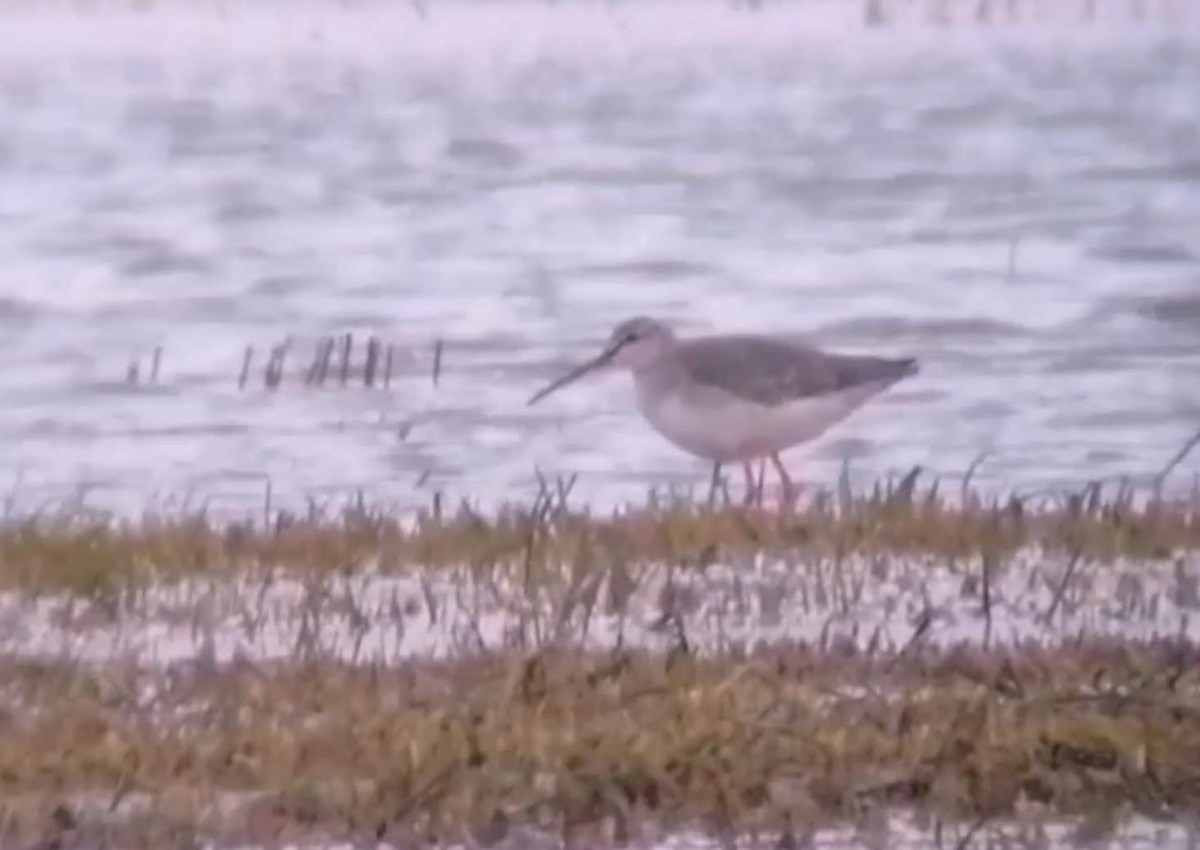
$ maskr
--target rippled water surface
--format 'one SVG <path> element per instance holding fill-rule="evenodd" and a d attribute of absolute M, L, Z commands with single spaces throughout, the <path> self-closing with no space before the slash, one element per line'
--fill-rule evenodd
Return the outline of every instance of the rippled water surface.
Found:
<path fill-rule="evenodd" d="M 689 332 L 756 329 L 805 332 L 837 350 L 917 354 L 924 370 L 817 443 L 786 456 L 799 479 L 831 482 L 844 458 L 864 477 L 919 465 L 958 474 L 987 449 L 978 481 L 1026 490 L 1157 471 L 1200 423 L 1200 17 L 1167 4 L 1139 22 L 1118 15 L 1083 26 L 1068 19 L 863 29 L 856 5 L 798 0 L 752 12 L 719 4 L 525 4 L 159 6 L 130 12 L 92 6 L 7 8 L 0 72 L 0 486 L 33 503 L 85 489 L 91 502 L 133 509 L 165 494 L 256 505 L 269 479 L 276 498 L 327 497 L 363 488 L 373 497 L 424 503 L 433 491 L 487 501 L 530 494 L 538 468 L 548 475 L 579 473 L 578 491 L 599 500 L 638 495 L 648 485 L 705 485 L 708 468 L 664 442 L 637 418 L 627 378 L 596 378 L 528 409 L 527 396 L 566 365 L 592 352 L 619 318 L 650 312 Z M 370 334 L 395 347 L 388 388 L 330 378 L 319 388 L 303 382 L 319 338 L 353 332 L 356 363 Z M 268 348 L 292 336 L 281 386 L 267 391 L 260 372 Z M 245 346 L 256 346 L 248 387 L 237 388 Z M 1191 487 L 1200 459 L 1177 468 L 1174 481 Z M 155 348 L 163 350 L 156 381 L 147 380 Z M 443 339 L 435 385 L 434 346 Z"/>

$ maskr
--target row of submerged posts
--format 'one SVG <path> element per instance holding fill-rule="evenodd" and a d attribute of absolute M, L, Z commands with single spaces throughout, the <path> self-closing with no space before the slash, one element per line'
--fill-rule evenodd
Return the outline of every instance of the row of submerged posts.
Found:
<path fill-rule="evenodd" d="M 291 336 L 263 351 L 252 345 L 246 345 L 237 377 L 237 388 L 243 391 L 259 385 L 268 390 L 275 390 L 283 384 L 289 375 L 302 379 L 304 386 L 318 388 L 330 386 L 355 386 L 389 388 L 396 371 L 416 360 L 413 347 L 386 343 L 374 335 L 356 343 L 354 335 L 349 333 L 325 336 L 317 339 L 307 362 Z M 155 348 L 147 368 L 137 359 L 130 361 L 126 373 L 126 385 L 158 384 L 164 350 L 160 346 Z M 445 342 L 438 338 L 433 344 L 431 378 L 435 386 L 439 383 Z M 292 371 L 288 366 L 297 362 L 301 365 Z"/>
<path fill-rule="evenodd" d="M 412 348 L 383 342 L 373 334 L 356 348 L 353 333 L 326 336 L 317 340 L 311 360 L 303 370 L 304 386 L 324 387 L 332 383 L 343 387 L 360 383 L 365 387 L 390 388 L 394 370 L 399 367 L 401 361 L 412 359 Z M 282 342 L 271 347 L 262 366 L 261 372 L 263 387 L 272 390 L 278 388 L 284 381 L 288 356 L 292 349 L 293 338 L 289 337 Z M 238 389 L 245 390 L 251 383 L 255 369 L 256 349 L 250 344 L 245 350 L 238 378 Z M 444 343 L 439 339 L 434 342 L 432 377 L 435 386 L 439 381 Z M 356 351 L 361 352 L 356 363 Z"/>
<path fill-rule="evenodd" d="M 938 25 L 961 23 L 987 24 L 994 23 L 1018 23 L 1025 20 L 1038 21 L 1051 12 L 1059 19 L 1068 19 L 1088 24 L 1106 19 L 1112 21 L 1148 21 L 1168 19 L 1189 12 L 1187 0 L 1072 0 L 1062 3 L 1021 0 L 864 0 L 863 22 L 870 27 L 899 23 L 932 23 Z M 758 8 L 767 4 L 760 0 L 747 0 L 750 8 Z"/>

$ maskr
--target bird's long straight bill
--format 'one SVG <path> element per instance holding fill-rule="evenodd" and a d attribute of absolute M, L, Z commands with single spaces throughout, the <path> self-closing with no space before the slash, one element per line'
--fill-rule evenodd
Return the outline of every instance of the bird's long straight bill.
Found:
<path fill-rule="evenodd" d="M 578 379 L 590 372 L 602 367 L 608 363 L 616 353 L 616 349 L 607 349 L 597 357 L 573 369 L 549 384 L 530 398 L 527 404 L 532 405 L 561 387 Z"/>

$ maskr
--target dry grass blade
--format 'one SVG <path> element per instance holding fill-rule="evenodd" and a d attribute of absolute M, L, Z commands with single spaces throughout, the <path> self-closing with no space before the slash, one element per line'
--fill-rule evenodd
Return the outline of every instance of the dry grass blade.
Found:
<path fill-rule="evenodd" d="M 1200 444 L 1200 430 L 1198 430 L 1184 444 L 1156 476 L 1154 487 L 1155 499 L 1160 499 L 1167 477 L 1183 462 L 1196 446 Z"/>

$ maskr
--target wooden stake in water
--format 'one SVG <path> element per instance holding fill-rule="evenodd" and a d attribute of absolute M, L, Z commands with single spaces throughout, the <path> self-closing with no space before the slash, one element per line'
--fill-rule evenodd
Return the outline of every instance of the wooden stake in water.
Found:
<path fill-rule="evenodd" d="M 321 350 L 319 354 L 319 365 L 316 379 L 316 383 L 323 386 L 328 376 L 329 368 L 335 344 L 335 339 L 331 336 L 323 340 Z"/>
<path fill-rule="evenodd" d="M 284 361 L 286 355 L 287 343 L 274 347 L 264 372 L 264 383 L 267 388 L 272 390 L 278 387 L 282 381 Z"/>
<path fill-rule="evenodd" d="M 373 387 L 375 380 L 375 372 L 378 364 L 380 344 L 374 336 L 370 336 L 367 344 L 366 359 L 364 369 L 364 384 L 368 387 Z"/>
<path fill-rule="evenodd" d="M 247 383 L 253 357 L 253 346 L 247 346 L 244 354 L 243 361 L 238 383 L 239 390 L 244 390 Z"/>
<path fill-rule="evenodd" d="M 150 380 L 153 383 L 157 383 L 159 378 L 162 353 L 162 347 L 158 346 L 153 351 Z"/>
<path fill-rule="evenodd" d="M 349 375 L 352 347 L 352 333 L 346 333 L 343 339 L 342 355 L 340 367 L 340 381 L 343 387 L 347 384 Z"/>
<path fill-rule="evenodd" d="M 439 338 L 435 343 L 433 369 L 432 372 L 432 382 L 435 387 L 439 382 L 443 350 L 443 340 Z"/>
<path fill-rule="evenodd" d="M 263 386 L 270 389 L 273 385 L 273 378 L 275 363 L 278 353 L 278 346 L 272 346 L 263 368 Z"/>
<path fill-rule="evenodd" d="M 318 340 L 314 349 L 313 358 L 305 375 L 305 386 L 315 386 L 319 369 L 321 352 L 323 347 L 323 340 Z"/>

